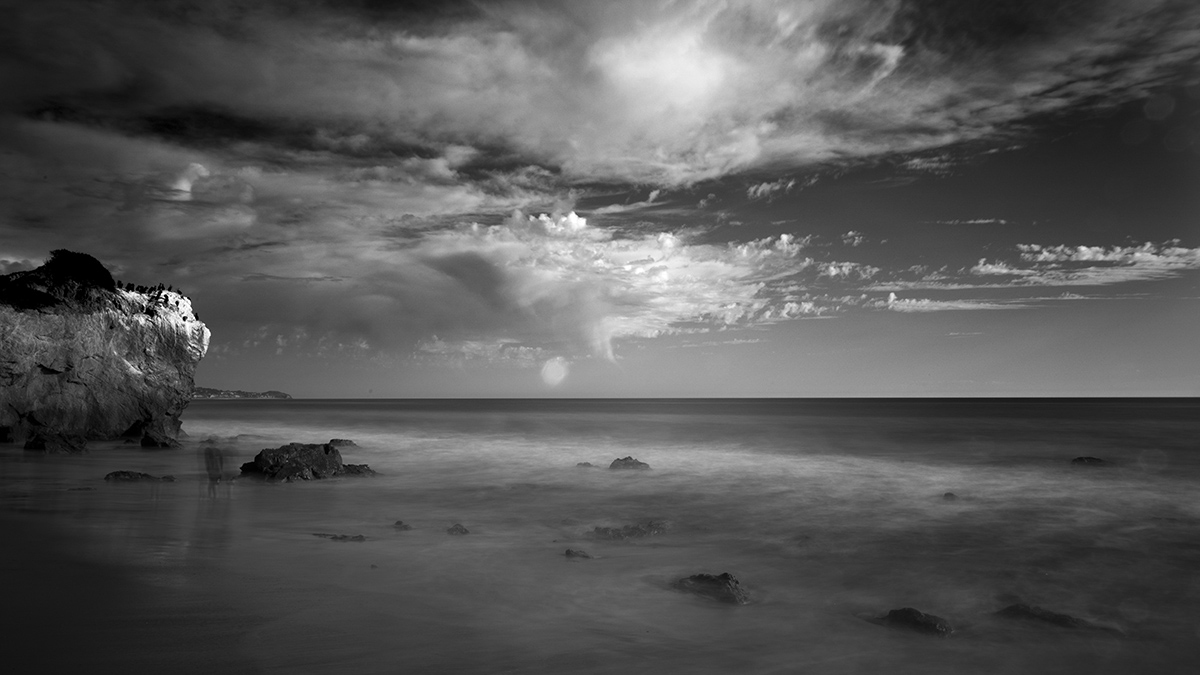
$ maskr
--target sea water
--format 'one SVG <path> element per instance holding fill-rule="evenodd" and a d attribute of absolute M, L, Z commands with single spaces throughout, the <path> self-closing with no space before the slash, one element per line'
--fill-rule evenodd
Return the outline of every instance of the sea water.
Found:
<path fill-rule="evenodd" d="M 86 456 L 41 456 L 0 444 L 0 520 L 13 546 L 1 557 L 9 606 L 4 634 L 20 640 L 27 663 L 116 672 L 402 673 L 1192 673 L 1200 666 L 1200 402 L 1194 399 L 990 400 L 376 400 L 196 401 L 185 411 L 183 447 L 154 451 L 117 443 L 95 444 Z M 286 484 L 224 479 L 210 494 L 201 441 L 210 437 L 225 449 L 228 478 L 261 448 L 348 437 L 344 461 L 369 464 L 379 475 Z M 671 582 L 694 573 L 734 574 L 751 598 L 747 605 L 728 605 L 676 591 Z M 884 626 L 872 620 L 902 606 L 943 617 L 956 631 L 948 640 Z M 1089 629 L 1001 618 L 994 612 L 1018 602 L 1081 618 Z M 595 529 L 660 523 L 666 531 L 626 541 L 597 537 Z M 113 484 L 102 477 L 117 468 L 175 476 L 175 482 Z M 648 470 L 609 470 L 611 460 L 630 455 L 650 465 Z M 1071 464 L 1079 455 L 1103 458 L 1102 467 Z M 566 548 L 586 550 L 592 559 L 567 559 Z M 446 533 L 457 522 L 470 534 Z"/>

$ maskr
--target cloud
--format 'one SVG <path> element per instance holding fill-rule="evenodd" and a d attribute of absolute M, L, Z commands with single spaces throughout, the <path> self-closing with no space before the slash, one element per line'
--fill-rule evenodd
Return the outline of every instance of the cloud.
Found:
<path fill-rule="evenodd" d="M 789 167 L 938 148 L 958 141 L 1011 135 L 1021 119 L 1099 100 L 1116 102 L 1140 95 L 1144 84 L 1168 77 L 1200 56 L 1200 8 L 1187 0 L 1134 0 L 1116 3 L 964 3 L 819 0 L 800 4 L 770 0 L 674 2 L 544 3 L 528 2 L 478 3 L 459 13 L 363 12 L 355 5 L 301 4 L 282 12 L 277 5 L 216 2 L 185 12 L 169 3 L 47 1 L 28 4 L 5 25 L 1 36 L 14 54 L 0 105 L 10 111 L 173 139 L 191 147 L 235 149 L 241 143 L 368 157 L 459 157 L 433 173 L 512 162 L 551 167 L 569 181 L 614 180 L 673 186 L 760 167 Z M 908 166 L 913 171 L 946 171 L 949 159 L 933 154 Z"/>
<path fill-rule="evenodd" d="M 944 300 L 936 300 L 924 298 L 918 299 L 899 299 L 894 293 L 890 293 L 883 305 L 887 310 L 906 313 L 920 313 L 942 311 L 975 310 L 1004 310 L 1024 308 L 1032 306 L 1018 301 L 992 301 L 968 299 Z"/>
<path fill-rule="evenodd" d="M 788 193 L 796 186 L 796 179 L 780 179 L 773 182 L 765 182 L 750 186 L 747 190 L 747 197 L 752 200 L 765 199 L 771 200 L 780 193 Z"/>

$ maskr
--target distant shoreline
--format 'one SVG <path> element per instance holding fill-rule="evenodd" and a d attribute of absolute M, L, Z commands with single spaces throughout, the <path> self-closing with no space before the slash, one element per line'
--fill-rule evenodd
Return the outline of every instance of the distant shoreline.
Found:
<path fill-rule="evenodd" d="M 201 387 L 194 387 L 192 395 L 192 400 L 214 399 L 218 400 L 241 399 L 271 399 L 280 400 L 293 398 L 288 394 L 280 391 L 272 390 L 264 392 L 253 392 L 238 390 L 229 390 Z"/>

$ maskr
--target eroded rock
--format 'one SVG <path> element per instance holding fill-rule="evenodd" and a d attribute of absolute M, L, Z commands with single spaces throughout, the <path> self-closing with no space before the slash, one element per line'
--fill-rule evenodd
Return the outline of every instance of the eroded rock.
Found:
<path fill-rule="evenodd" d="M 119 285 L 99 261 L 85 254 L 56 249 L 43 267 L 0 277 L 0 418 L 0 425 L 14 442 L 25 443 L 30 450 L 71 452 L 87 440 L 116 440 L 122 437 L 145 438 L 158 445 L 168 445 L 181 434 L 179 418 L 191 399 L 194 370 L 208 348 L 209 330 L 196 317 L 188 297 L 160 285 L 154 288 Z"/>
<path fill-rule="evenodd" d="M 594 557 L 582 550 L 571 549 L 567 548 L 564 554 L 567 559 L 591 559 Z"/>
<path fill-rule="evenodd" d="M 448 534 L 455 535 L 465 535 L 470 533 L 470 531 L 462 525 L 458 523 L 456 523 L 446 530 Z"/>
<path fill-rule="evenodd" d="M 358 447 L 354 440 L 348 439 L 334 438 L 329 440 L 328 445 L 335 447 Z"/>
<path fill-rule="evenodd" d="M 703 573 L 694 575 L 680 579 L 672 584 L 674 588 L 720 602 L 743 605 L 749 603 L 749 597 L 736 578 L 727 572 L 719 575 L 714 575 Z"/>

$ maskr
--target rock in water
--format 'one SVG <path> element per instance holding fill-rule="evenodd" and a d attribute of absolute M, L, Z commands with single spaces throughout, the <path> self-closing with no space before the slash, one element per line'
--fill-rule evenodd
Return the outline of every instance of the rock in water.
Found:
<path fill-rule="evenodd" d="M 1104 466 L 1110 463 L 1103 459 L 1087 456 L 1081 456 L 1071 460 L 1072 465 L 1097 466 Z"/>
<path fill-rule="evenodd" d="M 328 444 L 337 447 L 358 447 L 354 440 L 348 439 L 334 438 L 330 440 Z"/>
<path fill-rule="evenodd" d="M 1075 617 L 1046 610 L 1038 606 L 1031 606 L 1024 604 L 1013 604 L 995 613 L 996 615 L 1005 618 L 1039 621 L 1066 628 L 1091 628 L 1092 624 L 1084 620 Z"/>
<path fill-rule="evenodd" d="M 899 609 L 890 610 L 886 616 L 880 618 L 877 622 L 890 627 L 907 629 L 942 637 L 948 637 L 955 631 L 945 619 L 908 607 Z"/>
<path fill-rule="evenodd" d="M 412 529 L 411 525 L 407 524 L 400 520 L 396 520 L 394 524 L 394 528 L 399 531 L 407 531 Z"/>
<path fill-rule="evenodd" d="M 452 526 L 446 530 L 448 534 L 455 535 L 465 535 L 470 533 L 468 529 L 462 525 L 457 523 Z"/>
<path fill-rule="evenodd" d="M 196 318 L 187 296 L 160 288 L 146 292 L 120 289 L 102 263 L 85 254 L 56 249 L 43 267 L 0 277 L 0 435 L 38 451 L 79 451 L 87 440 L 112 440 L 123 436 L 140 437 L 146 445 L 171 445 L 180 433 L 179 417 L 191 399 L 194 370 L 207 351 L 210 331 Z"/>
<path fill-rule="evenodd" d="M 582 550 L 571 549 L 567 548 L 564 554 L 567 559 L 590 559 L 594 557 Z"/>
<path fill-rule="evenodd" d="M 730 604 L 747 604 L 749 600 L 748 596 L 739 583 L 731 574 L 727 573 L 716 575 L 701 573 L 677 580 L 673 585 L 676 589 Z"/>
<path fill-rule="evenodd" d="M 627 457 L 615 459 L 610 465 L 609 469 L 650 469 L 650 464 L 642 462 L 630 456 L 625 456 Z"/>
<path fill-rule="evenodd" d="M 245 463 L 240 467 L 243 474 L 258 475 L 269 480 L 288 482 L 296 480 L 306 480 L 330 478 L 342 474 L 345 466 L 340 453 L 336 448 L 328 444 L 311 444 L 292 443 L 273 449 L 263 449 L 255 457 L 253 461 Z"/>
<path fill-rule="evenodd" d="M 160 478 L 146 473 L 123 470 L 111 472 L 104 477 L 106 481 L 130 482 L 145 481 L 151 481 L 174 482 L 175 478 L 170 475 L 165 475 Z"/>
<path fill-rule="evenodd" d="M 668 529 L 668 524 L 662 521 L 652 521 L 623 526 L 619 528 L 600 526 L 594 527 L 591 537 L 614 540 L 624 540 L 652 536 L 665 533 Z"/>

